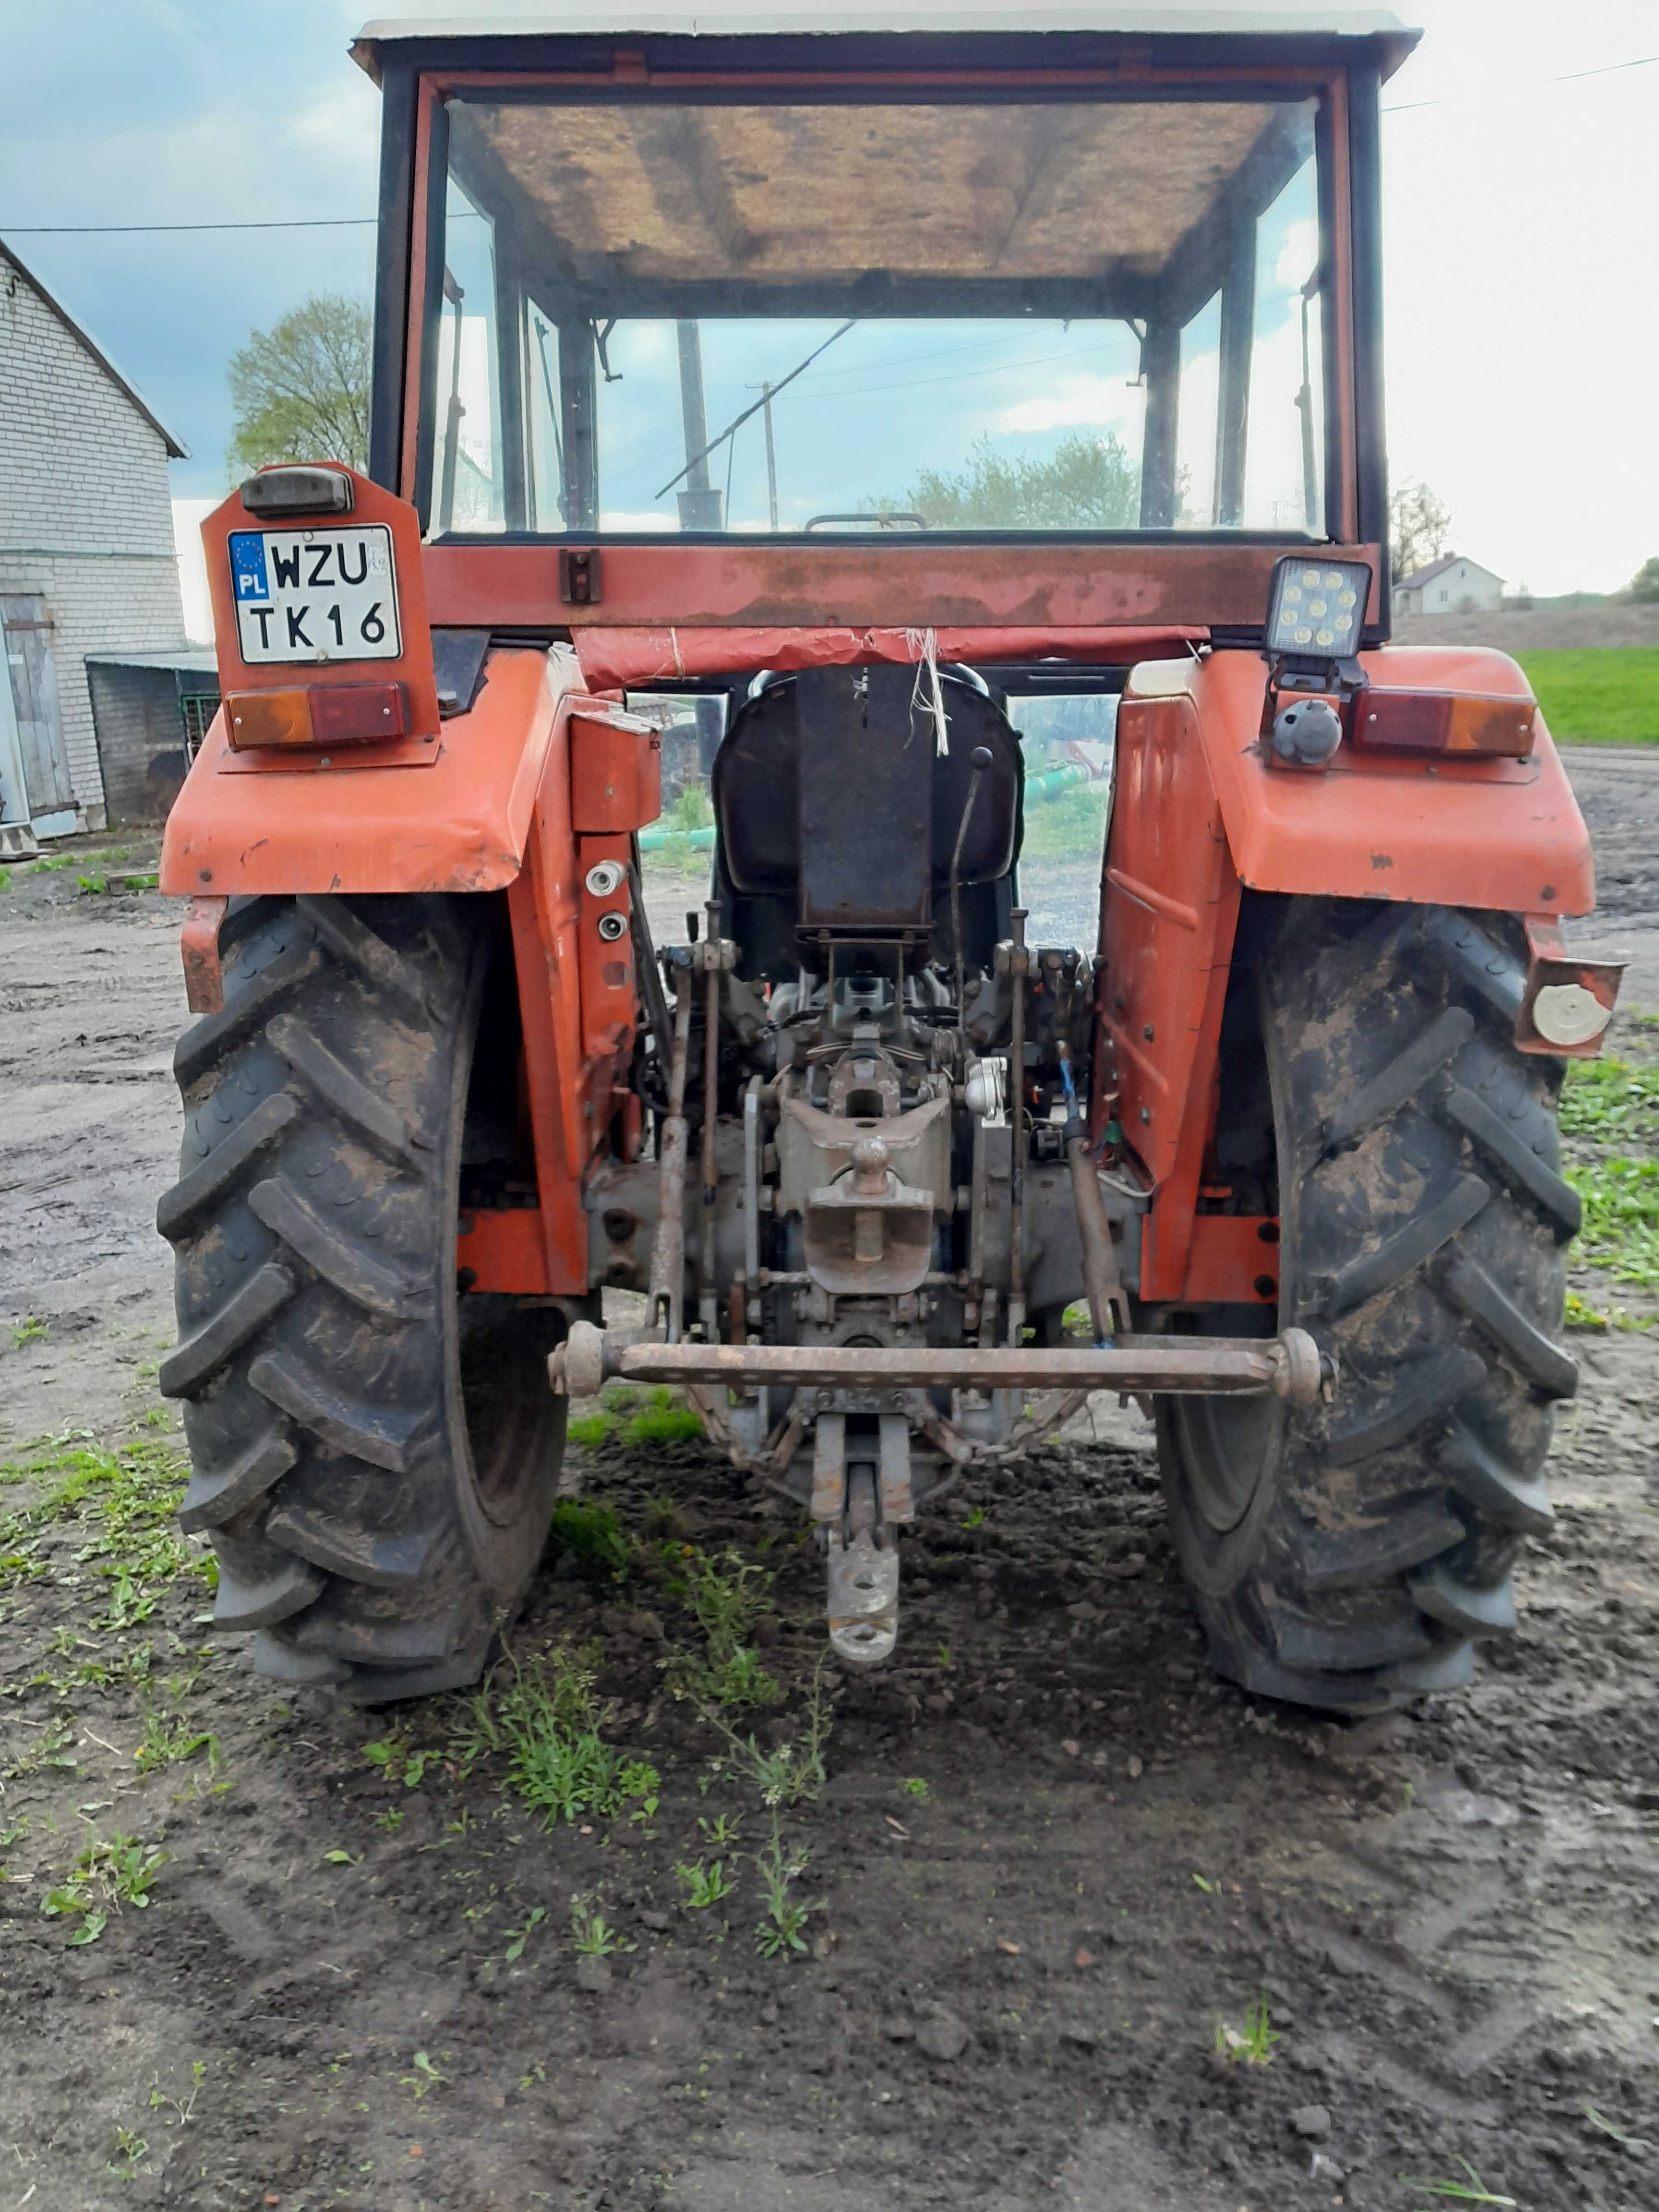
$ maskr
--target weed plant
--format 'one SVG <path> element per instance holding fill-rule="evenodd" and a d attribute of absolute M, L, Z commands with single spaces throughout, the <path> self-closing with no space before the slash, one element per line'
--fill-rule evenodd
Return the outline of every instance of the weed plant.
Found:
<path fill-rule="evenodd" d="M 205 1753 L 210 1774 L 216 1778 L 222 1755 L 217 1736 L 211 1732 L 197 1729 L 188 1712 L 186 1699 L 196 1678 L 193 1674 L 172 1680 L 166 1685 L 167 1703 L 165 1706 L 146 1690 L 143 1695 L 143 1734 L 134 1755 L 138 1771 L 144 1774 L 193 1760 Z"/>
<path fill-rule="evenodd" d="M 1247 2010 L 1242 2031 L 1218 2018 L 1215 2033 L 1215 2050 L 1231 2062 L 1266 2067 L 1272 2062 L 1273 2047 L 1281 2038 L 1271 2028 L 1267 2001 L 1264 1992 Z"/>
<path fill-rule="evenodd" d="M 637 1948 L 635 1943 L 606 1922 L 603 1914 L 601 1893 L 596 1892 L 574 1893 L 571 1899 L 571 1928 L 574 1948 L 579 1954 L 602 1958 Z"/>
<path fill-rule="evenodd" d="M 465 1705 L 465 1718 L 452 1743 L 463 1774 L 483 1754 L 505 1754 L 508 1784 L 525 1803 L 543 1814 L 546 1826 L 590 1816 L 610 1820 L 632 1805 L 634 1820 L 647 1822 L 655 1814 L 660 1784 L 657 1771 L 647 1763 L 629 1759 L 602 1738 L 610 1711 L 594 1695 L 595 1670 L 591 1659 L 563 1643 L 543 1661 L 496 1668 Z"/>
<path fill-rule="evenodd" d="M 732 1550 L 712 1556 L 685 1547 L 664 1547 L 670 1571 L 667 1587 L 692 1615 L 704 1639 L 702 1653 L 680 1655 L 671 1674 L 671 1686 L 699 1707 L 734 1708 L 776 1705 L 786 1695 L 781 1684 L 763 1666 L 755 1637 L 760 1623 L 775 1613 L 772 1593 L 774 1577 L 768 1569 L 744 1561 Z"/>
<path fill-rule="evenodd" d="M 805 1954 L 808 1949 L 805 1932 L 811 1915 L 824 1910 L 823 1899 L 805 1904 L 792 1893 L 810 1862 L 810 1852 L 801 1846 L 785 1850 L 777 1814 L 775 1810 L 769 1841 L 755 1855 L 754 1863 L 762 1884 L 765 1910 L 755 1930 L 757 1948 L 766 1957 L 777 1957 L 788 1953 Z"/>
<path fill-rule="evenodd" d="M 709 1861 L 679 1862 L 674 1870 L 682 1889 L 682 1904 L 687 1910 L 707 1910 L 733 1893 L 736 1885 L 720 1858 Z"/>
<path fill-rule="evenodd" d="M 763 1750 L 753 1734 L 740 1735 L 720 1705 L 691 1692 L 695 1710 L 725 1739 L 732 1771 L 755 1787 L 765 1805 L 772 1808 L 816 1801 L 826 1779 L 824 1751 L 834 1723 L 830 1698 L 824 1686 L 825 1659 L 820 1660 L 809 1688 L 807 1705 L 799 1734 Z"/>
<path fill-rule="evenodd" d="M 506 1963 L 514 1963 L 522 1956 L 531 1937 L 546 1917 L 545 1908 L 538 1905 L 531 1909 L 522 1928 L 507 1929 L 509 1943 L 504 1956 Z"/>
<path fill-rule="evenodd" d="M 82 1946 L 99 1940 L 112 1912 L 148 1908 L 155 1877 L 171 1855 L 119 1832 L 102 1839 L 88 1826 L 86 1843 L 66 1880 L 48 1893 L 40 1907 L 44 1917 L 75 1917 L 77 1926 L 69 1940 L 71 1946 Z"/>

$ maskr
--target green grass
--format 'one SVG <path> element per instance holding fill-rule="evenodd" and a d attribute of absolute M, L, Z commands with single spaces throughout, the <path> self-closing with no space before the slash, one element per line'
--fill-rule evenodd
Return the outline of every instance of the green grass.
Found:
<path fill-rule="evenodd" d="M 1576 1249 L 1577 1258 L 1607 1273 L 1613 1279 L 1651 1291 L 1659 1289 L 1659 1062 L 1638 1061 L 1611 1054 L 1595 1060 L 1569 1061 L 1561 1100 L 1560 1119 L 1564 1137 L 1579 1139 L 1589 1157 L 1570 1158 L 1565 1170 L 1583 1204 L 1583 1224 Z"/>
<path fill-rule="evenodd" d="M 568 1421 L 567 1431 L 568 1439 L 586 1449 L 596 1449 L 616 1441 L 629 1448 L 693 1441 L 703 1435 L 702 1419 L 690 1407 L 676 1402 L 669 1388 L 659 1386 L 651 1390 L 641 1405 L 639 1394 L 630 1391 L 608 1392 L 599 1410 Z"/>
<path fill-rule="evenodd" d="M 1551 649 L 1524 653 L 1516 656 L 1531 684 L 1553 736 L 1560 744 L 1659 744 L 1659 647 L 1623 647 L 1580 650 Z"/>
<path fill-rule="evenodd" d="M 620 1425 L 617 1417 L 605 1411 L 601 1411 L 568 1420 L 566 1432 L 568 1442 L 587 1450 L 597 1449 L 612 1437 Z"/>
<path fill-rule="evenodd" d="M 1054 799 L 1030 806 L 1025 813 L 1022 853 L 1023 860 L 1100 855 L 1103 851 L 1106 816 L 1111 785 L 1104 781 L 1069 788 Z"/>
<path fill-rule="evenodd" d="M 82 888 L 100 890 L 106 888 L 100 872 L 110 863 L 118 863 L 132 859 L 135 848 L 127 846 L 49 853 L 21 866 L 18 872 L 35 874 L 59 872 L 70 868 L 87 868 L 100 878 L 94 883 L 84 874 L 80 878 Z"/>
<path fill-rule="evenodd" d="M 1471 2163 L 1458 2154 L 1457 2160 L 1468 2179 L 1462 2182 L 1443 2179 L 1420 2179 L 1405 2176 L 1399 2177 L 1403 2186 L 1439 2197 L 1449 2198 L 1472 2204 L 1514 2209 L 1518 2202 L 1514 2197 L 1489 2191 Z"/>
<path fill-rule="evenodd" d="M 710 790 L 705 783 L 693 782 L 686 786 L 670 806 L 665 809 L 655 825 L 673 835 L 686 835 L 696 830 L 712 825 L 714 816 Z"/>
<path fill-rule="evenodd" d="M 1601 1140 L 1659 1138 L 1659 1063 L 1639 1064 L 1610 1054 L 1596 1059 L 1569 1060 L 1561 1100 L 1560 1125 L 1564 1136 L 1588 1136 Z"/>
<path fill-rule="evenodd" d="M 629 1419 L 623 1431 L 623 1443 L 632 1446 L 695 1441 L 703 1434 L 701 1418 L 690 1407 L 674 1403 L 665 1387 L 653 1392 L 653 1402 Z"/>
<path fill-rule="evenodd" d="M 1577 1257 L 1608 1272 L 1615 1279 L 1651 1291 L 1659 1291 L 1659 1159 L 1617 1157 L 1599 1162 L 1593 1169 L 1574 1172 L 1571 1178 L 1580 1194 L 1583 1208 L 1583 1221 L 1577 1247 Z"/>
<path fill-rule="evenodd" d="M 128 1628 L 148 1618 L 162 1585 L 189 1573 L 216 1584 L 216 1563 L 211 1552 L 191 1548 L 177 1533 L 175 1516 L 187 1469 L 184 1455 L 165 1439 L 148 1437 L 108 1451 L 77 1443 L 0 1468 L 0 1480 L 31 1481 L 39 1486 L 35 1501 L 0 1516 L 0 1589 L 34 1579 L 46 1571 L 39 1544 L 45 1529 L 58 1523 L 78 1526 L 84 1538 L 77 1555 L 112 1584 L 109 1613 L 95 1625 L 110 1629 Z"/>
<path fill-rule="evenodd" d="M 580 1562 L 619 1578 L 627 1572 L 629 1544 L 611 1505 L 575 1497 L 557 1500 L 550 1527 L 550 1542 L 555 1550 L 572 1553 Z"/>
<path fill-rule="evenodd" d="M 696 849 L 690 842 L 690 833 L 711 826 L 714 818 L 711 798 L 707 784 L 689 784 L 652 827 L 666 834 L 665 843 L 642 854 L 642 865 L 646 870 L 674 876 L 693 876 L 707 871 L 710 862 L 707 850 Z"/>

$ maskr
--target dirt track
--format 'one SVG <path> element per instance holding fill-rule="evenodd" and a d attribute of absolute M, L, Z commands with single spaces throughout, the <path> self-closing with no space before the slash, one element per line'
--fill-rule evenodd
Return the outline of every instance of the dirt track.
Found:
<path fill-rule="evenodd" d="M 1659 2170 L 1659 1473 L 1650 1337 L 1577 1337 L 1584 1385 L 1558 1431 L 1556 1533 L 1522 1566 L 1522 1626 L 1465 1696 L 1356 1727 L 1275 1711 L 1209 1680 L 1167 1542 L 1145 1431 L 1124 1415 L 963 1493 L 908 1549 L 901 1662 L 838 1695 L 822 1797 L 784 1814 L 785 1838 L 807 1850 L 808 1954 L 767 1960 L 752 1944 L 766 1814 L 710 1731 L 665 1692 L 660 1659 L 690 1632 L 662 1570 L 642 1554 L 623 1585 L 551 1559 L 517 1648 L 529 1658 L 562 1632 L 600 1643 L 613 1740 L 659 1771 L 655 1816 L 548 1829 L 503 1789 L 501 1762 L 457 1763 L 455 1703 L 368 1717 L 260 1685 L 201 1628 L 208 1593 L 190 1571 L 118 1586 L 92 1503 L 33 1533 L 0 1571 L 0 2202 L 52 2212 L 148 2205 L 454 2211 L 683 2203 L 724 2212 L 831 2212 L 866 2205 L 1189 2212 L 1431 2204 L 1401 2177 L 1464 2179 L 1461 2159 L 1527 2212 L 1650 2208 Z M 0 907 L 0 1317 L 46 1324 L 0 1334 L 0 1459 L 66 1429 L 167 1444 L 150 1370 L 172 1335 L 167 1254 L 149 1224 L 175 1148 L 176 912 L 158 898 L 75 898 L 72 877 L 16 878 Z M 700 1444 L 572 1455 L 575 1480 L 615 1503 L 625 1527 L 763 1560 L 778 1576 L 766 1663 L 799 1683 L 817 1648 L 818 1569 L 768 1508 Z M 1659 1007 L 1659 774 L 1595 757 L 1581 787 L 1602 839 L 1609 934 L 1645 947 L 1632 1000 Z M 40 1907 L 84 1844 L 83 1821 L 165 1849 L 148 1910 L 125 1909 L 86 1947 Z M 680 1910 L 674 1864 L 704 1854 L 698 1820 L 740 1819 L 737 1893 L 707 1912 Z M 568 1899 L 597 1891 L 625 1942 L 602 1993 L 576 1987 Z M 148 1709 L 218 1739 L 216 1780 L 204 1752 L 141 1776 L 133 1761 Z M 1277 2044 L 1266 2066 L 1228 2063 L 1215 2042 L 1265 1992 Z M 801 1692 L 760 1734 L 798 1731 Z M 398 1760 L 434 1753 L 413 1788 Z M 362 1747 L 397 1736 L 391 1769 Z"/>
<path fill-rule="evenodd" d="M 1394 629 L 1394 642 L 1413 645 L 1482 645 L 1514 653 L 1545 649 L 1578 649 L 1659 645 L 1659 605 L 1609 604 L 1577 607 L 1519 607 L 1508 603 L 1494 612 L 1412 616 L 1399 619 Z"/>

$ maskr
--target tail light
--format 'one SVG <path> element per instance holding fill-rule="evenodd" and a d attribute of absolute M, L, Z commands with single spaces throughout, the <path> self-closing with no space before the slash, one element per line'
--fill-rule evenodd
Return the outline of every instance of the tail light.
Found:
<path fill-rule="evenodd" d="M 367 682 L 230 693 L 224 701 L 226 732 L 231 750 L 327 748 L 403 738 L 410 732 L 407 691 L 400 682 Z"/>
<path fill-rule="evenodd" d="M 1525 758 L 1533 751 L 1536 703 L 1530 696 L 1485 696 L 1417 690 L 1391 690 L 1371 685 L 1358 695 L 1353 709 L 1353 736 L 1363 745 L 1391 750 L 1474 757 Z"/>

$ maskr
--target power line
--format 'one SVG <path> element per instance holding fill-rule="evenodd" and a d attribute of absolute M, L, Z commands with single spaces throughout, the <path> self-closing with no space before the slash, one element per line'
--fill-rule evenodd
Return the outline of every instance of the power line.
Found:
<path fill-rule="evenodd" d="M 377 216 L 357 218 L 319 218 L 283 221 L 102 225 L 15 226 L 0 223 L 0 236 L 165 234 L 189 232 L 224 232 L 374 226 L 379 222 Z"/>
<path fill-rule="evenodd" d="M 1659 64 L 1659 56 L 1635 58 L 1585 70 L 1562 73 L 1541 79 L 1527 81 L 1530 85 L 1538 86 L 1578 81 L 1645 66 Z M 1446 96 L 1382 107 L 1381 112 L 1387 113 L 1413 112 L 1455 101 L 1470 95 L 1452 94 Z M 1515 89 L 1526 89 L 1528 85 L 1524 84 Z"/>
<path fill-rule="evenodd" d="M 1545 82 L 1566 82 L 1613 73 L 1621 70 L 1659 64 L 1659 55 L 1635 58 L 1586 70 L 1566 73 Z"/>

